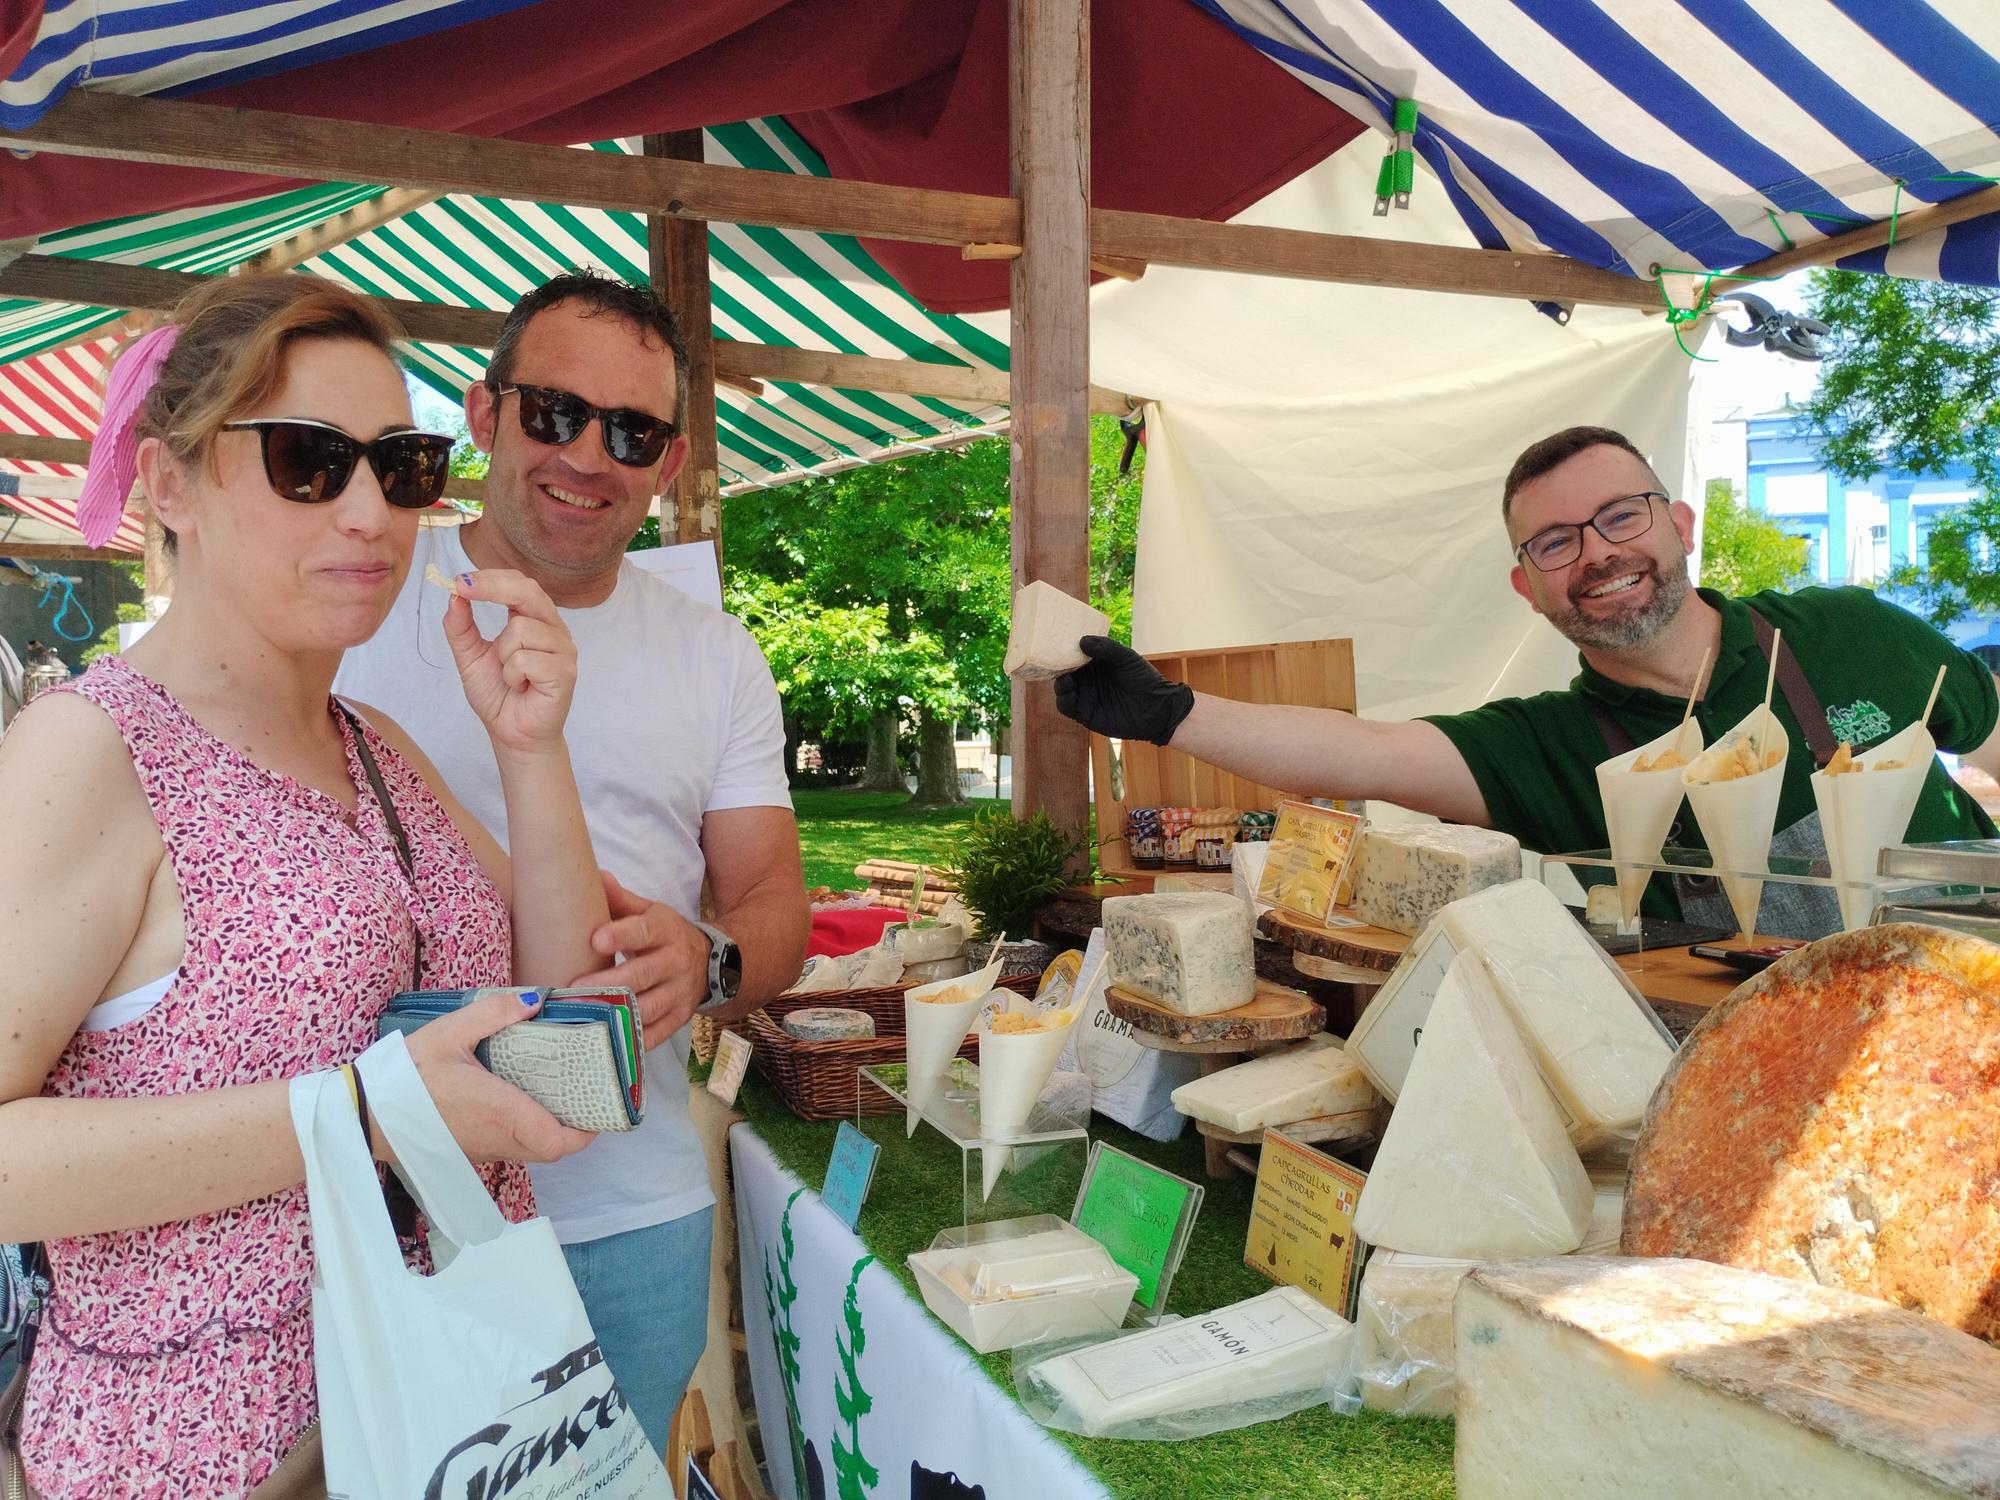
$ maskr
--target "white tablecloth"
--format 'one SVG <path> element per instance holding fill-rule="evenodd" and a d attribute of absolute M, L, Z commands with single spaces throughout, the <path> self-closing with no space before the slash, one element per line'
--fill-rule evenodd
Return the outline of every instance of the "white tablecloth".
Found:
<path fill-rule="evenodd" d="M 776 1500 L 1109 1500 L 1101 1485 L 988 1379 L 959 1341 L 933 1321 L 925 1310 L 798 1178 L 784 1168 L 750 1126 L 738 1123 L 730 1133 L 746 1334 L 758 1418 Z"/>

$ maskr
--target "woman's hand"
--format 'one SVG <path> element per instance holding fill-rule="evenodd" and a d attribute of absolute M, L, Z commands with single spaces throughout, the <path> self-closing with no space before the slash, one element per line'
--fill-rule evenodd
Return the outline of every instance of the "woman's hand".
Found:
<path fill-rule="evenodd" d="M 476 1045 L 514 1023 L 535 1016 L 541 1007 L 541 993 L 492 990 L 460 1009 L 431 1021 L 407 1036 L 407 1048 L 426 1087 L 460 1148 L 474 1164 L 502 1161 L 551 1162 L 572 1154 L 592 1142 L 594 1134 L 565 1126 L 527 1094 L 491 1074 L 475 1057 Z M 377 1134 L 378 1149 L 388 1150 Z"/>
<path fill-rule="evenodd" d="M 571 636 L 543 588 L 521 572 L 505 569 L 485 569 L 457 577 L 443 623 L 469 704 L 487 728 L 497 748 L 531 754 L 558 748 L 576 679 L 576 652 Z M 509 621 L 490 642 L 482 636 L 473 618 L 471 599 L 506 604 Z"/>

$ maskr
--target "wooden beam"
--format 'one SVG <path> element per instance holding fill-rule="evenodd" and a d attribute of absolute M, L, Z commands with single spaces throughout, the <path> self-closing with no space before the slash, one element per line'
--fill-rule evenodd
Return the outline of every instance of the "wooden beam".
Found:
<path fill-rule="evenodd" d="M 1022 243 L 1019 200 L 733 168 L 74 89 L 31 130 L 0 134 L 0 147 L 329 181 L 364 182 L 700 219 L 940 244 L 1013 247 Z M 1089 248 L 1097 257 L 1265 275 L 1568 303 L 1652 308 L 1658 300 L 1651 283 L 1554 255 L 1433 246 L 1098 209 L 1089 214 Z"/>
<path fill-rule="evenodd" d="M 1801 268 L 1827 265 L 1838 259 L 1888 245 L 1893 224 L 1886 220 L 1853 229 L 1810 244 L 1781 252 L 1744 266 L 1732 276 L 1719 279 L 1732 286 L 1751 279 L 1771 279 Z M 1976 191 L 1918 211 L 1901 214 L 1893 223 L 1894 235 L 1900 242 L 1977 217 L 2000 212 L 2000 185 Z"/>
<path fill-rule="evenodd" d="M 373 229 L 404 216 L 444 196 L 440 191 L 427 189 L 390 188 L 375 197 L 273 245 L 237 268 L 239 274 L 252 274 L 290 270 Z"/>
<path fill-rule="evenodd" d="M 1095 256 L 1154 264 L 1414 290 L 1649 309 L 1660 301 L 1653 283 L 1556 255 L 1439 246 L 1242 224 L 1222 223 L 1095 208 L 1090 215 L 1090 250 Z"/>
<path fill-rule="evenodd" d="M 1022 203 L 1022 254 L 1010 262 L 1012 573 L 1016 588 L 1038 579 L 1085 599 L 1089 582 L 1089 405 L 1090 173 L 1089 6 L 1086 0 L 1010 0 L 1010 187 Z M 1060 828 L 1083 833 L 1089 825 L 1089 742 L 1084 728 L 1057 712 L 1051 684 L 1015 682 L 1012 689 L 1013 811 L 1018 818 L 1042 811 Z"/>
<path fill-rule="evenodd" d="M 0 147 L 271 175 L 293 179 L 374 183 L 555 204 L 943 244 L 1018 239 L 1019 209 L 1010 199 L 736 168 L 388 126 L 73 89 L 31 129 L 0 134 Z"/>
<path fill-rule="evenodd" d="M 113 562 L 132 563 L 140 560 L 138 554 L 107 548 L 94 549 L 79 544 L 15 543 L 0 539 L 0 557 L 37 562 Z"/>
<path fill-rule="evenodd" d="M 675 482 L 676 532 L 678 542 L 709 541 L 716 546 L 720 564 L 721 522 L 716 394 L 717 373 L 710 277 L 709 231 L 706 220 L 667 217 L 648 215 L 648 240 L 654 289 L 677 317 L 687 351 L 686 390 L 682 399 L 684 432 L 689 454 Z M 647 156 L 700 165 L 704 159 L 703 131 L 698 129 L 645 137 Z"/>
<path fill-rule="evenodd" d="M 974 405 L 1007 404 L 1009 387 L 1006 372 L 908 359 L 878 358 L 724 340 L 714 343 L 715 376 L 732 382 L 769 380 L 932 397 Z M 28 255 L 0 272 L 0 297 L 166 311 L 205 282 L 201 275 L 112 263 Z M 376 300 L 398 319 L 413 340 L 490 349 L 506 316 L 502 312 L 385 298 Z M 1120 416 L 1141 400 L 1103 387 L 1091 387 L 1091 410 Z"/>

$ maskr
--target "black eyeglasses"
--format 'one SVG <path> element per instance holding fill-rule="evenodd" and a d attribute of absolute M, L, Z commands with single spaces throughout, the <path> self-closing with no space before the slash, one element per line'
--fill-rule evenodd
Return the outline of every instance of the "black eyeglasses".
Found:
<path fill-rule="evenodd" d="M 262 419 L 224 423 L 223 431 L 254 431 L 260 436 L 264 469 L 274 493 L 287 500 L 307 504 L 331 502 L 344 492 L 360 460 L 365 456 L 389 505 L 408 510 L 428 508 L 443 496 L 453 441 L 449 436 L 417 431 L 397 432 L 365 443 L 333 425 L 305 419 Z"/>
<path fill-rule="evenodd" d="M 519 420 L 523 433 L 534 442 L 562 447 L 578 439 L 593 420 L 601 420 L 606 451 L 613 460 L 628 467 L 646 468 L 658 462 L 676 433 L 675 423 L 633 409 L 604 409 L 592 405 L 573 393 L 535 385 L 517 384 L 493 388 L 496 399 L 511 392 L 519 394 Z"/>
<path fill-rule="evenodd" d="M 1668 495 L 1660 492 L 1643 492 L 1607 501 L 1585 523 L 1567 523 L 1550 526 L 1516 547 L 1516 556 L 1523 557 L 1541 572 L 1555 571 L 1572 563 L 1582 554 L 1584 530 L 1595 530 L 1607 543 L 1618 544 L 1647 533 L 1653 522 L 1652 500 L 1670 504 Z"/>

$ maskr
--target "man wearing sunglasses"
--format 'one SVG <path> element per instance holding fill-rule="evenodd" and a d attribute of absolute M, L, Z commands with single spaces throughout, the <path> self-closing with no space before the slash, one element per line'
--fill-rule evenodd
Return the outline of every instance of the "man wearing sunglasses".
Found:
<path fill-rule="evenodd" d="M 1089 664 L 1056 680 L 1057 706 L 1095 732 L 1162 743 L 1261 783 L 1337 798 L 1385 800 L 1451 821 L 1499 828 L 1544 854 L 1603 848 L 1608 842 L 1594 771 L 1600 761 L 1666 733 L 1678 723 L 1705 653 L 1714 665 L 1695 713 L 1712 744 L 1764 700 L 1770 634 L 1781 629 L 1780 690 L 1772 705 L 1792 738 L 1773 848 L 1782 855 L 1825 856 L 1809 775 L 1840 739 L 1862 751 L 1920 716 L 1940 664 L 1948 671 L 1929 724 L 1939 746 L 1984 766 L 2000 761 L 2000 695 L 1985 665 L 1918 618 L 1860 588 L 1811 588 L 1731 599 L 1688 582 L 1696 520 L 1625 437 L 1608 429 L 1576 426 L 1531 445 L 1515 462 L 1505 482 L 1500 515 L 1514 556 L 1513 589 L 1580 650 L 1580 671 L 1567 690 L 1491 702 L 1468 712 L 1392 723 L 1321 709 L 1252 705 L 1199 693 L 1164 678 L 1131 649 L 1104 638 L 1085 638 Z M 1907 836 L 1916 841 L 1993 836 L 1993 822 L 1938 764 L 1932 767 Z M 1821 937 L 1840 925 L 1832 891 L 1767 884 L 1758 926 L 1770 935 Z M 1733 929 L 1727 901 L 1707 884 L 1653 882 L 1646 912 Z M 1699 830 L 1690 816 L 1671 835 L 1676 844 L 1700 846 Z"/>
<path fill-rule="evenodd" d="M 504 840 L 508 817 L 489 749 L 465 709 L 441 626 L 445 597 L 421 581 L 427 563 L 449 576 L 484 567 L 516 567 L 538 580 L 558 606 L 577 646 L 579 677 L 566 734 L 613 920 L 593 940 L 604 966 L 575 983 L 629 987 L 638 995 L 647 1046 L 647 1118 L 631 1134 L 605 1135 L 555 1169 L 533 1171 L 538 1208 L 555 1223 L 605 1357 L 656 1448 L 664 1450 L 669 1421 L 704 1345 L 713 1196 L 687 1105 L 687 1021 L 698 1010 L 728 1020 L 761 1005 L 798 977 L 809 919 L 783 760 L 781 708 L 768 667 L 742 624 L 624 561 L 624 550 L 687 458 L 679 430 L 686 358 L 670 312 L 646 290 L 583 271 L 559 277 L 521 300 L 506 319 L 484 380 L 467 389 L 466 415 L 474 443 L 491 455 L 482 517 L 463 526 L 424 528 L 403 594 L 375 638 L 347 655 L 336 689 L 391 713 L 438 766 L 459 798 Z M 490 636 L 506 623 L 497 610 L 479 622 Z M 705 880 L 713 913 L 702 916 Z"/>

